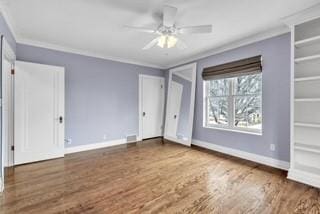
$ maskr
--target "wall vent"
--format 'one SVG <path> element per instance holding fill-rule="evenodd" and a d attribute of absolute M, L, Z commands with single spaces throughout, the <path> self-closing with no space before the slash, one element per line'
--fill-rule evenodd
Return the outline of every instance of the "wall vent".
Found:
<path fill-rule="evenodd" d="M 137 136 L 135 135 L 130 135 L 126 137 L 127 143 L 130 143 L 137 142 Z"/>

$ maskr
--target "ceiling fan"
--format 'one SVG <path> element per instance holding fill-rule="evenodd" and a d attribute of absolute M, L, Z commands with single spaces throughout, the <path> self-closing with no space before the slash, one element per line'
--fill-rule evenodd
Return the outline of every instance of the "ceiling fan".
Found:
<path fill-rule="evenodd" d="M 212 25 L 201 25 L 197 26 L 179 27 L 175 26 L 175 19 L 178 9 L 171 6 L 165 5 L 163 9 L 162 23 L 159 25 L 157 29 L 151 29 L 140 27 L 128 26 L 124 26 L 135 31 L 157 34 L 158 36 L 146 45 L 143 50 L 149 49 L 157 45 L 162 48 L 172 48 L 176 46 L 181 49 L 185 49 L 187 46 L 182 40 L 177 37 L 178 35 L 183 34 L 189 34 L 208 33 L 212 33 Z"/>

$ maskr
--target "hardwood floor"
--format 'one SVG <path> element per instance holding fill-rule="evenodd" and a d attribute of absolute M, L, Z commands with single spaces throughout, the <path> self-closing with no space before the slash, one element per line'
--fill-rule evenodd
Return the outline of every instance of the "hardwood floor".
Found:
<path fill-rule="evenodd" d="M 286 179 L 286 172 L 247 161 L 194 147 L 190 148 L 170 143 L 163 144 L 157 139 L 141 143 L 68 155 L 64 158 L 20 166 L 8 172 L 5 191 L 0 197 L 0 213 L 30 213 L 34 214 L 55 213 L 199 213 L 320 213 L 320 190 L 301 184 Z"/>

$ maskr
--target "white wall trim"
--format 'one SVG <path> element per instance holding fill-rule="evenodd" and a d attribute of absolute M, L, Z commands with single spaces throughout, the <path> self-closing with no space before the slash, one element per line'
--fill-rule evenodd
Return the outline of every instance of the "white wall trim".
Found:
<path fill-rule="evenodd" d="M 282 22 L 289 26 L 297 25 L 311 20 L 316 18 L 320 17 L 320 4 L 317 4 L 302 11 L 300 11 L 292 15 L 286 17 L 282 19 Z"/>
<path fill-rule="evenodd" d="M 161 65 L 141 62 L 134 60 L 126 59 L 118 57 L 111 56 L 107 56 L 87 51 L 65 47 L 44 42 L 41 42 L 29 39 L 23 38 L 18 34 L 18 30 L 12 21 L 12 20 L 6 11 L 7 11 L 6 7 L 2 4 L 0 7 L 0 11 L 3 15 L 16 40 L 17 43 L 50 49 L 69 53 L 78 54 L 85 56 L 94 57 L 109 60 L 125 63 L 155 68 L 162 69 L 168 69 L 184 64 L 191 62 L 210 56 L 224 52 L 230 50 L 254 43 L 283 34 L 290 32 L 289 28 L 285 26 L 280 26 L 243 38 L 236 41 L 225 44 L 217 47 L 213 47 L 210 51 L 202 52 L 201 53 L 172 63 L 167 65 Z"/>
<path fill-rule="evenodd" d="M 66 147 L 65 150 L 65 154 L 69 154 L 74 153 L 86 151 L 98 149 L 110 147 L 119 145 L 126 144 L 126 139 L 120 139 L 116 140 L 113 140 L 109 141 L 101 142 L 90 144 L 77 146 L 71 147 Z"/>
<path fill-rule="evenodd" d="M 155 68 L 162 69 L 168 69 L 184 64 L 188 63 L 207 57 L 218 54 L 223 52 L 241 47 L 247 45 L 267 39 L 277 36 L 290 32 L 290 29 L 286 26 L 283 26 L 265 31 L 230 43 L 217 47 L 212 48 L 210 51 L 205 52 L 201 52 L 201 53 L 188 58 L 185 58 L 179 61 L 173 63 L 166 66 L 162 66 L 160 65 L 141 62 L 133 60 L 125 59 L 119 57 L 109 56 L 104 55 L 91 52 L 61 46 L 32 40 L 23 38 L 16 38 L 17 42 L 18 43 L 43 48 L 70 53 L 109 60 L 125 63 Z"/>
<path fill-rule="evenodd" d="M 4 186 L 1 176 L 0 178 L 0 192 L 3 192 L 4 190 Z"/>
<path fill-rule="evenodd" d="M 61 46 L 44 42 L 41 42 L 29 39 L 25 39 L 19 38 L 18 40 L 17 38 L 17 43 L 27 45 L 43 48 L 44 48 L 57 51 L 85 56 L 97 58 L 119 62 L 129 64 L 160 69 L 165 69 L 166 67 L 161 66 L 154 64 L 142 62 L 141 61 L 122 58 L 121 57 L 109 56 L 103 54 L 95 53 L 91 51 L 87 51 L 74 48 L 66 47 Z"/>
<path fill-rule="evenodd" d="M 173 63 L 166 67 L 169 69 L 183 64 L 192 62 L 208 57 L 221 53 L 238 48 L 243 46 L 252 44 L 261 41 L 284 34 L 290 32 L 290 30 L 287 26 L 283 25 L 279 26 L 281 27 L 278 27 L 246 37 L 233 42 L 230 42 L 221 46 L 215 47 L 210 50 L 206 52 L 201 52 L 201 53 L 181 60 Z"/>
<path fill-rule="evenodd" d="M 111 56 L 107 56 L 87 51 L 70 48 L 65 47 L 48 43 L 36 41 L 24 38 L 18 34 L 18 30 L 11 20 L 7 12 L 6 8 L 1 5 L 0 11 L 3 15 L 17 42 L 18 43 L 55 50 L 70 53 L 79 54 L 85 56 L 89 56 L 109 60 L 131 64 L 149 67 L 161 69 L 169 69 L 177 66 L 183 64 L 187 63 L 220 53 L 247 45 L 270 38 L 286 33 L 290 32 L 290 29 L 285 26 L 281 26 L 264 31 L 238 40 L 218 47 L 214 47 L 209 51 L 198 54 L 172 63 L 164 66 L 142 62 Z"/>
<path fill-rule="evenodd" d="M 108 60 L 119 62 L 136 65 L 140 66 L 156 68 L 161 69 L 166 69 L 166 67 L 157 65 L 156 64 L 141 62 L 136 60 L 126 59 L 120 57 L 108 56 L 101 54 L 91 52 L 78 49 L 71 48 L 44 42 L 41 42 L 25 38 L 24 38 L 19 34 L 19 30 L 12 20 L 13 20 L 10 15 L 11 14 L 7 12 L 8 10 L 5 4 L 6 3 L 0 2 L 0 12 L 5 20 L 15 39 L 17 44 L 18 43 L 38 47 L 45 48 L 53 50 L 82 55 L 85 56 L 98 58 Z"/>
<path fill-rule="evenodd" d="M 290 168 L 288 174 L 288 179 L 289 179 L 302 183 L 310 185 L 315 187 L 320 188 L 320 176 L 318 176 L 314 174 L 305 172 L 306 171 L 301 171 L 296 169 Z"/>
<path fill-rule="evenodd" d="M 268 157 L 251 153 L 239 150 L 226 147 L 207 142 L 202 141 L 194 139 L 193 139 L 191 144 L 201 147 L 211 150 L 215 151 L 229 155 L 237 157 L 255 162 L 265 165 L 284 170 L 288 170 L 289 168 L 289 162 L 284 161 L 275 159 Z"/>
<path fill-rule="evenodd" d="M 16 57 L 15 53 L 10 45 L 7 40 L 5 36 L 3 36 L 3 58 L 4 58 L 13 63 L 13 65 L 16 60 Z"/>
<path fill-rule="evenodd" d="M 2 117 L 2 167 L 8 167 L 13 166 L 13 155 L 9 155 L 9 153 L 13 152 L 9 149 L 11 146 L 4 138 L 6 137 L 6 134 L 13 134 L 13 130 L 8 127 L 6 122 L 5 119 L 6 114 L 12 115 L 13 113 L 13 109 L 8 108 L 8 112 L 5 111 L 6 104 L 4 100 L 5 100 L 4 96 L 1 101 L 3 119 Z M 10 63 L 11 63 L 11 69 L 14 69 L 15 62 L 16 60 L 16 56 L 14 52 L 5 37 L 3 35 L 2 44 L 2 49 L 3 47 L 2 54 L 2 63 L 5 59 L 6 60 Z M 4 84 L 4 81 L 7 80 L 6 74 L 8 74 L 6 72 L 2 72 L 2 91 L 7 91 L 8 89 L 3 88 L 8 84 Z M 11 130 L 7 133 L 4 133 L 5 130 Z M 4 64 L 2 64 L 2 71 L 4 68 Z M 2 169 L 2 173 L 4 173 L 4 169 Z M 10 135 L 10 136 L 13 140 L 13 136 Z M 11 79 L 11 84 L 13 84 L 12 82 L 13 80 Z M 13 99 L 13 96 L 9 98 Z M 13 87 L 13 85 L 9 86 Z"/>

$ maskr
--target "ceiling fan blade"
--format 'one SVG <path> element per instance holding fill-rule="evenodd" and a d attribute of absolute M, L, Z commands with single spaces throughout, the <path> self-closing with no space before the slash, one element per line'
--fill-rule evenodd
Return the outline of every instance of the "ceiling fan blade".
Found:
<path fill-rule="evenodd" d="M 194 26 L 178 28 L 178 33 L 183 34 L 196 34 L 201 33 L 199 34 L 204 33 L 211 33 L 212 31 L 212 25 L 201 25 L 197 26 Z"/>
<path fill-rule="evenodd" d="M 125 25 L 124 27 L 128 29 L 129 29 L 140 32 L 151 33 L 156 33 L 156 30 L 142 27 L 129 26 Z"/>
<path fill-rule="evenodd" d="M 165 5 L 163 9 L 163 25 L 167 27 L 172 27 L 174 25 L 175 21 L 175 19 L 177 12 L 178 9 L 174 7 L 166 5 Z"/>
<path fill-rule="evenodd" d="M 143 50 L 147 50 L 151 48 L 157 44 L 159 39 L 159 37 L 158 37 L 154 39 L 150 42 L 144 47 L 143 46 Z"/>

